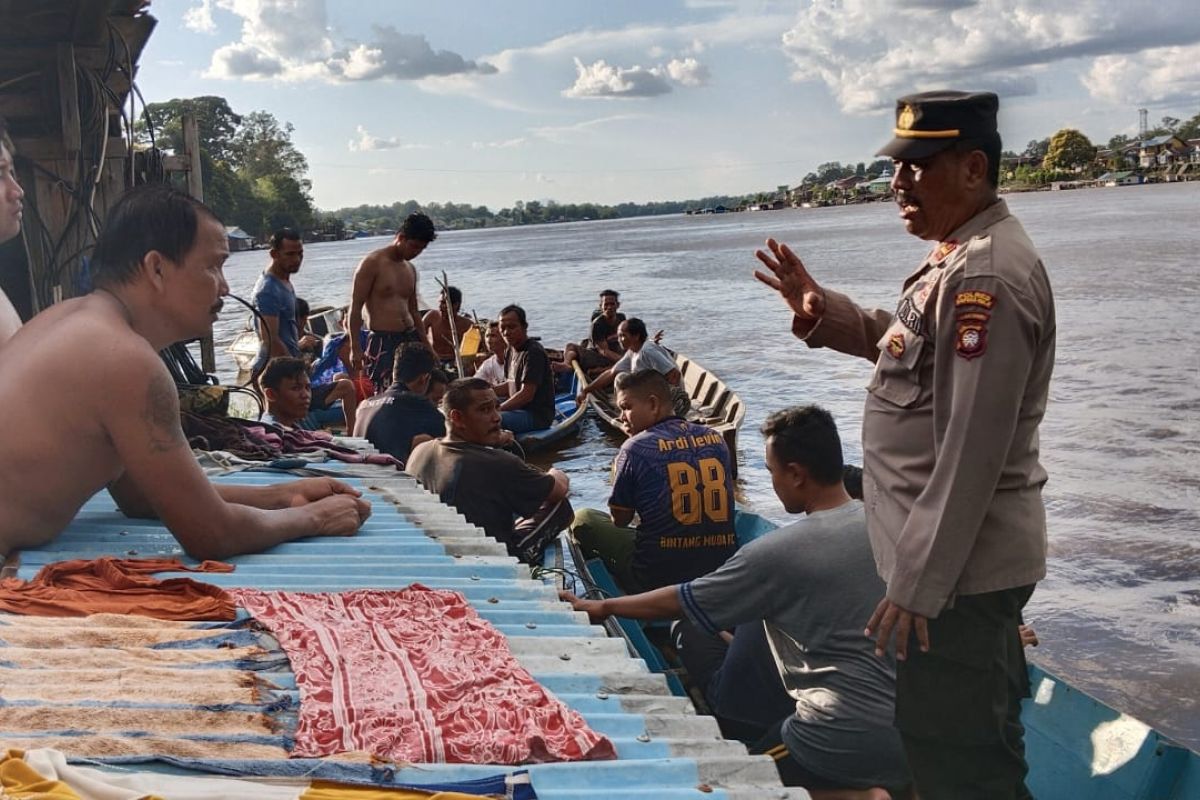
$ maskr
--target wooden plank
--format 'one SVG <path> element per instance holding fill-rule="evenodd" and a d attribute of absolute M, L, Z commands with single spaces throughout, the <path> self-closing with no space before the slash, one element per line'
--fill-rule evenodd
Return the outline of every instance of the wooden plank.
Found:
<path fill-rule="evenodd" d="M 203 194 L 198 127 L 194 114 L 183 114 L 182 121 L 185 150 L 189 161 L 188 180 L 188 193 L 194 198 L 203 202 Z"/>
<path fill-rule="evenodd" d="M 73 44 L 63 42 L 57 45 L 57 84 L 63 145 L 69 158 L 76 158 L 81 150 L 81 131 Z"/>

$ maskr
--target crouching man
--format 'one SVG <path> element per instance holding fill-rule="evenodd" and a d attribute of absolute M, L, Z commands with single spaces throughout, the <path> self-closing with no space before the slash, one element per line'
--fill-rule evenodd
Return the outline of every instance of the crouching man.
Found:
<path fill-rule="evenodd" d="M 456 508 L 471 523 L 483 528 L 488 535 L 505 544 L 510 554 L 527 563 L 539 564 L 547 544 L 573 520 L 573 511 L 568 501 L 569 478 L 553 467 L 545 473 L 529 465 L 516 456 L 498 448 L 504 441 L 498 400 L 490 384 L 478 378 L 453 380 L 443 400 L 447 431 L 445 438 L 422 443 L 412 451 L 405 470 L 427 489 L 438 494 L 443 502 Z"/>
<path fill-rule="evenodd" d="M 875 657 L 873 642 L 862 634 L 862 617 L 876 606 L 886 589 L 875 569 L 862 502 L 850 498 L 843 487 L 841 444 L 833 419 L 826 411 L 812 406 L 777 412 L 765 421 L 766 461 L 775 491 L 789 513 L 806 513 L 803 519 L 744 545 L 718 570 L 694 580 L 635 595 L 599 600 L 582 600 L 564 591 L 562 597 L 597 621 L 611 615 L 642 619 L 686 618 L 694 634 L 684 638 L 681 653 L 691 675 L 704 688 L 705 670 L 696 657 L 710 648 L 694 639 L 716 635 L 732 626 L 762 621 L 781 683 L 795 701 L 795 712 L 769 728 L 751 752 L 772 754 L 785 784 L 804 786 L 814 798 L 859 798 L 873 800 L 903 794 L 910 780 L 900 736 L 893 726 L 895 659 Z"/>

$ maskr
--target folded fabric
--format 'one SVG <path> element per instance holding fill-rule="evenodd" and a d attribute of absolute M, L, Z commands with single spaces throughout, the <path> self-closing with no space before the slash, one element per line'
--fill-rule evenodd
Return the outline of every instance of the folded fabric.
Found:
<path fill-rule="evenodd" d="M 0 610 L 29 616 L 83 616 L 99 613 L 134 614 L 168 620 L 234 620 L 236 610 L 230 597 L 223 589 L 187 578 L 160 580 L 150 577 L 151 573 L 171 571 L 204 572 L 231 572 L 234 566 L 216 561 L 205 561 L 196 567 L 187 567 L 177 559 L 121 559 L 104 557 L 90 560 L 72 560 L 47 564 L 29 581 L 12 578 L 0 580 Z"/>
<path fill-rule="evenodd" d="M 274 635 L 291 661 L 302 700 L 292 756 L 320 757 L 357 749 L 382 759 L 414 763 L 444 762 L 505 764 L 615 758 L 614 744 L 588 726 L 582 717 L 539 685 L 511 654 L 505 638 L 473 610 L 460 593 L 431 590 L 416 584 L 400 591 L 361 590 L 331 594 L 318 594 L 235 589 L 230 593 Z"/>
<path fill-rule="evenodd" d="M 27 751 L 9 750 L 0 762 L 0 797 L 24 800 L 204 800 L 226 800 L 230 798 L 253 798 L 257 800 L 478 800 L 482 795 L 457 792 L 425 791 L 417 788 L 389 789 L 350 786 L 326 782 L 301 780 L 263 782 L 223 777 L 196 776 L 130 771 L 111 772 L 70 764 L 61 752 L 46 747 Z"/>

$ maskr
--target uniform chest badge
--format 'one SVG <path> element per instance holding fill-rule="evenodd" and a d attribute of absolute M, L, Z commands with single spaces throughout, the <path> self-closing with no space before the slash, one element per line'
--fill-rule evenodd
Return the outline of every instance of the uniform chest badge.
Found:
<path fill-rule="evenodd" d="M 905 342 L 903 334 L 897 333 L 891 336 L 887 342 L 886 349 L 889 355 L 898 361 L 903 355 L 905 351 Z"/>
<path fill-rule="evenodd" d="M 929 259 L 930 263 L 937 264 L 945 260 L 958 246 L 958 242 L 954 240 L 950 240 L 939 244 L 932 253 Z"/>

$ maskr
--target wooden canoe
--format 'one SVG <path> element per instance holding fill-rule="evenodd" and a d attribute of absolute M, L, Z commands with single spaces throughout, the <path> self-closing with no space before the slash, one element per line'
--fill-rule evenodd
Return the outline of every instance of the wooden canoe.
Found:
<path fill-rule="evenodd" d="M 565 391 L 556 394 L 555 399 L 556 414 L 554 422 L 549 428 L 536 430 L 516 435 L 516 441 L 527 454 L 545 449 L 560 441 L 578 433 L 581 420 L 587 409 L 587 404 L 577 404 L 576 399 L 580 383 L 584 378 L 576 362 L 576 373 Z"/>
<path fill-rule="evenodd" d="M 731 465 L 736 476 L 737 462 L 737 434 L 745 415 L 745 409 L 741 400 L 721 379 L 686 356 L 676 353 L 675 360 L 682 377 L 683 385 L 692 401 L 692 411 L 688 420 L 707 425 L 722 434 L 729 449 Z M 589 402 L 600 420 L 609 428 L 622 435 L 626 433 L 611 391 L 588 394 Z"/>

